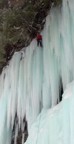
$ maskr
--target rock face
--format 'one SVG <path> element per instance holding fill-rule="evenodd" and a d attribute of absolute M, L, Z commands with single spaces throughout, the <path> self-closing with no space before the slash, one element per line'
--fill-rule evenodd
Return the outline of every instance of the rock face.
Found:
<path fill-rule="evenodd" d="M 20 0 L 0 0 L 0 72 L 1 72 L 3 67 L 7 64 L 7 62 L 12 56 L 15 51 L 19 51 L 22 47 L 25 47 L 29 45 L 33 38 L 35 38 L 37 31 L 41 31 L 43 29 L 45 22 L 46 15 L 47 15 L 53 3 L 53 7 L 54 6 L 61 4 L 61 0 Z"/>
<path fill-rule="evenodd" d="M 23 131 L 20 129 L 19 128 L 17 140 L 17 144 L 22 144 L 22 137 L 24 134 L 24 143 L 26 141 L 28 136 L 27 123 L 25 119 L 24 117 L 23 124 Z M 15 142 L 15 130 L 18 124 L 18 120 L 16 120 L 17 118 L 16 116 L 14 123 L 14 125 L 12 133 L 12 139 L 11 144 L 14 144 Z"/>

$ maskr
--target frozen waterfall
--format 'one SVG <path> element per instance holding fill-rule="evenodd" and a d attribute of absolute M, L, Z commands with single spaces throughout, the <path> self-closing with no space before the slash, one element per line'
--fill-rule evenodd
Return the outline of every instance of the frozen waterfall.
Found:
<path fill-rule="evenodd" d="M 73 144 L 73 138 L 74 128 L 73 123 L 74 119 L 73 112 L 74 99 L 73 94 L 74 83 L 66 89 L 71 89 L 63 95 L 63 99 L 61 103 L 57 105 L 59 103 L 60 99 L 61 83 L 64 91 L 68 84 L 74 80 L 74 65 L 73 67 L 74 59 L 74 0 L 63 0 L 62 8 L 58 7 L 59 8 L 52 8 L 49 14 L 46 19 L 46 23 L 43 32 L 42 30 L 43 40 L 43 48 L 37 47 L 36 40 L 35 38 L 30 45 L 25 49 L 23 48 L 20 52 L 16 52 L 13 56 L 12 60 L 8 63 L 10 64 L 4 68 L 2 73 L 0 76 L 0 114 L 1 112 L 0 121 L 0 144 L 10 144 L 12 135 L 12 131 L 14 124 L 15 116 L 17 112 L 18 122 L 15 131 L 15 144 L 17 139 L 18 131 L 21 126 L 22 132 L 24 126 L 23 122 L 24 116 L 28 123 L 28 129 L 30 137 L 26 143 L 29 144 L 45 144 Z M 23 144 L 24 135 L 22 135 L 22 144 Z M 35 121 L 35 123 L 32 127 L 32 125 Z"/>

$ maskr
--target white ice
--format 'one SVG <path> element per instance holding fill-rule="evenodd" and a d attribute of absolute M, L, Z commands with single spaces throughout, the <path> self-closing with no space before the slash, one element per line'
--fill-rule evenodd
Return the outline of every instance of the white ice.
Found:
<path fill-rule="evenodd" d="M 18 120 L 18 129 L 16 126 L 15 133 L 16 133 L 15 138 L 15 144 L 16 142 L 16 137 L 18 133 L 18 131 L 23 124 L 23 119 L 25 116 L 28 123 L 28 130 L 30 133 L 30 129 L 32 125 L 36 120 L 38 116 L 39 116 L 41 120 L 39 122 L 39 117 L 37 121 L 37 122 L 42 123 L 38 125 L 42 126 L 42 128 L 37 126 L 37 127 L 39 134 L 38 139 L 38 143 L 40 143 L 40 139 L 41 135 L 39 131 L 43 130 L 43 138 L 41 142 L 46 143 L 49 141 L 49 144 L 56 142 L 55 144 L 70 143 L 68 144 L 73 144 L 73 140 L 72 142 L 74 130 L 73 129 L 73 101 L 74 103 L 73 94 L 70 90 L 65 94 L 63 96 L 63 100 L 59 105 L 55 107 L 59 101 L 59 97 L 60 81 L 61 81 L 63 86 L 63 90 L 67 89 L 66 88 L 66 86 L 69 90 L 72 86 L 67 85 L 74 80 L 74 64 L 73 66 L 74 60 L 74 1 L 72 0 L 63 0 L 62 7 L 57 7 L 50 10 L 49 14 L 46 19 L 46 23 L 43 32 L 42 30 L 43 42 L 43 48 L 37 47 L 36 39 L 34 39 L 31 43 L 26 49 L 26 51 L 24 47 L 20 52 L 16 52 L 13 56 L 12 59 L 9 63 L 9 65 L 4 68 L 2 73 L 0 76 L 0 114 L 1 112 L 0 119 L 0 144 L 10 144 L 11 138 L 11 133 L 13 128 L 15 116 L 17 112 Z M 70 99 L 68 95 L 68 94 L 71 93 L 72 97 Z M 22 134 L 22 144 L 23 142 L 24 134 L 23 136 Z M 27 143 L 31 140 L 31 135 Z M 49 113 L 49 108 L 51 108 L 50 112 Z M 48 132 L 49 133 L 45 135 L 45 131 L 46 133 Z M 72 85 L 73 88 L 74 87 L 73 83 Z M 59 135 L 59 139 L 58 141 L 58 137 Z M 44 109 L 44 111 L 41 110 Z M 63 142 L 61 140 L 62 138 Z"/>
<path fill-rule="evenodd" d="M 43 109 L 39 116 L 38 117 L 35 123 L 32 125 L 30 130 L 28 139 L 26 143 L 24 144 L 73 144 L 74 142 L 74 81 L 73 83 L 69 85 L 69 86 L 66 90 L 63 95 L 63 99 L 61 103 L 58 104 L 58 105 L 51 109 L 45 110 L 47 109 Z"/>

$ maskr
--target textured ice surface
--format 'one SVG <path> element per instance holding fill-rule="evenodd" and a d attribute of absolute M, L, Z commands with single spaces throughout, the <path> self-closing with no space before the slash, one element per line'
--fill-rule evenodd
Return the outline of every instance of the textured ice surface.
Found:
<path fill-rule="evenodd" d="M 24 144 L 73 144 L 74 142 L 74 82 L 68 87 L 70 88 L 67 88 L 63 96 L 64 96 L 63 101 L 53 108 L 51 109 L 45 110 L 44 108 L 38 117 L 35 123 L 32 125 L 30 130 L 28 139 L 26 143 Z"/>
<path fill-rule="evenodd" d="M 49 144 L 62 144 L 73 144 L 73 136 L 74 132 L 73 125 L 74 120 L 73 113 L 73 101 L 74 103 L 73 95 L 73 91 L 65 91 L 65 93 L 63 96 L 63 100 L 55 109 L 55 105 L 59 102 L 59 97 L 60 81 L 61 81 L 64 91 L 66 87 L 69 89 L 74 86 L 74 85 L 70 86 L 68 84 L 74 80 L 74 0 L 63 0 L 62 8 L 53 8 L 50 10 L 50 14 L 47 16 L 46 21 L 45 27 L 42 33 L 43 37 L 43 49 L 39 47 L 37 47 L 36 39 L 34 39 L 30 45 L 25 49 L 19 52 L 16 52 L 6 68 L 4 68 L 2 73 L 0 76 L 0 115 L 1 113 L 0 120 L 0 144 L 10 144 L 11 138 L 11 132 L 13 128 L 15 115 L 17 111 L 18 121 L 18 128 L 16 126 L 15 133 L 16 133 L 15 138 L 15 144 L 16 142 L 16 137 L 18 133 L 18 130 L 22 125 L 24 116 L 26 116 L 26 117 L 28 124 L 28 131 L 30 131 L 31 126 L 36 120 L 39 114 L 40 114 L 39 122 L 40 127 L 38 128 L 42 130 L 39 130 L 43 133 L 43 137 L 40 132 L 38 132 L 39 134 L 36 138 L 36 134 L 35 136 L 36 140 L 38 136 L 38 141 L 40 144 L 40 141 L 46 144 L 49 140 Z M 53 108 L 49 111 L 44 109 L 49 109 L 49 108 Z M 32 140 L 31 138 L 31 142 L 35 142 Z M 71 93 L 72 97 L 70 98 Z M 42 111 L 42 109 L 46 110 Z M 41 114 L 40 115 L 41 110 L 42 112 Z M 37 126 L 37 130 L 39 131 Z M 35 134 L 37 133 L 36 131 Z M 22 140 L 23 142 L 23 137 Z"/>

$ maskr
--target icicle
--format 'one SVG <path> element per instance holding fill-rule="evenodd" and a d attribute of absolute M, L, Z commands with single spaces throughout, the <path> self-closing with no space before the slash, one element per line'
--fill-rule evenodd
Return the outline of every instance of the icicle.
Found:
<path fill-rule="evenodd" d="M 16 124 L 15 133 L 15 135 L 14 144 L 17 144 L 17 140 L 18 132 L 18 124 Z"/>
<path fill-rule="evenodd" d="M 24 144 L 24 140 L 25 134 L 23 132 L 22 137 L 22 144 Z"/>

